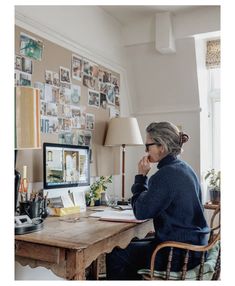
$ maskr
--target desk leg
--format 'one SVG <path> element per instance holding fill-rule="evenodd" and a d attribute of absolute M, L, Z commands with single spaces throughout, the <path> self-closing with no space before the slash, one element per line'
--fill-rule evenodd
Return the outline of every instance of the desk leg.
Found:
<path fill-rule="evenodd" d="M 84 253 L 81 251 L 80 252 L 77 250 L 67 250 L 66 254 L 67 254 L 66 274 L 66 279 L 71 280 L 86 280 L 85 273 L 85 272 Z"/>

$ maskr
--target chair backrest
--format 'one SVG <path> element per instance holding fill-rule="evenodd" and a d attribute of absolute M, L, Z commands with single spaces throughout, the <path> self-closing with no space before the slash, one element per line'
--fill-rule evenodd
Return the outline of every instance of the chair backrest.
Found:
<path fill-rule="evenodd" d="M 164 242 L 158 245 L 155 249 L 152 254 L 151 259 L 150 269 L 142 269 L 142 273 L 140 270 L 138 273 L 143 275 L 143 278 L 147 280 L 154 280 L 158 279 L 167 280 L 208 280 L 218 280 L 220 275 L 220 207 L 219 205 L 218 208 L 215 210 L 211 220 L 211 232 L 209 238 L 208 244 L 204 246 L 194 245 L 179 242 L 169 241 Z M 171 250 L 169 252 L 167 266 L 165 271 L 155 271 L 154 269 L 156 257 L 157 253 L 162 249 L 167 247 Z M 171 269 L 172 262 L 174 258 L 174 249 L 181 249 L 185 250 L 183 259 L 183 263 L 182 268 L 180 272 L 172 272 Z M 188 266 L 190 251 L 195 252 L 201 252 L 200 264 L 194 268 L 188 271 Z M 219 216 L 218 222 L 216 226 L 214 225 L 216 216 Z M 205 257 L 208 252 L 208 258 Z"/>

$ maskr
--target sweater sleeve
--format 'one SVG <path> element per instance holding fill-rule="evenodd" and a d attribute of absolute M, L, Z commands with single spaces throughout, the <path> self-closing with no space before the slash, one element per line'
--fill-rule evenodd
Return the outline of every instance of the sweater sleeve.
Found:
<path fill-rule="evenodd" d="M 144 219 L 153 218 L 159 215 L 160 212 L 168 207 L 172 201 L 173 197 L 173 193 L 172 189 L 168 185 L 167 180 L 160 179 L 158 176 L 152 176 L 149 181 L 149 183 L 147 186 L 147 176 L 138 175 L 135 177 L 135 181 L 131 189 L 133 194 L 131 201 L 134 213 L 137 219 Z"/>

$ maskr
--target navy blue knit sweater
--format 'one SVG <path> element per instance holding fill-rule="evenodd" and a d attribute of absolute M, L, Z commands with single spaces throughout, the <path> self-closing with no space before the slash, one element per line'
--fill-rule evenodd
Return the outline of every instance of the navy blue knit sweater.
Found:
<path fill-rule="evenodd" d="M 156 240 L 159 242 L 171 240 L 201 245 L 206 244 L 206 234 L 210 232 L 203 214 L 203 208 L 201 202 L 201 188 L 197 177 L 195 173 L 189 165 L 176 157 L 171 155 L 166 155 L 158 164 L 158 171 L 148 179 L 147 176 L 140 175 L 136 175 L 135 182 L 132 187 L 132 205 L 136 219 L 144 219 L 153 218 Z"/>

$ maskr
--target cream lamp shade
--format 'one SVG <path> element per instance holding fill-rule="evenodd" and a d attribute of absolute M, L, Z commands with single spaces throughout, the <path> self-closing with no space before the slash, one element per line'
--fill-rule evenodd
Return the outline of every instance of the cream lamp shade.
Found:
<path fill-rule="evenodd" d="M 115 118 L 112 118 L 109 123 L 108 128 L 104 146 L 121 146 L 124 144 L 127 146 L 143 145 L 143 141 L 141 135 L 138 124 L 137 119 L 133 117 L 119 117 Z"/>
<path fill-rule="evenodd" d="M 122 118 L 123 117 L 118 117 L 116 118 L 112 118 L 109 123 L 105 142 L 104 146 L 122 146 L 122 196 L 121 201 L 118 202 L 119 205 L 125 205 L 129 203 L 125 200 L 125 147 L 126 145 L 130 146 L 134 146 L 143 145 L 143 141 L 141 135 L 138 124 L 137 119 L 132 117 L 128 117 Z"/>

